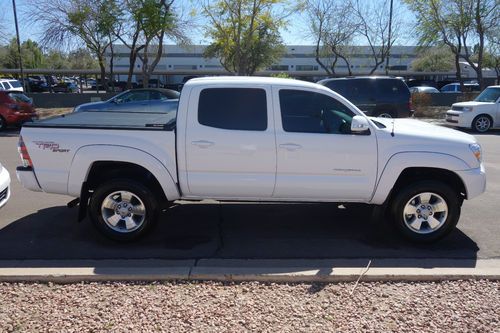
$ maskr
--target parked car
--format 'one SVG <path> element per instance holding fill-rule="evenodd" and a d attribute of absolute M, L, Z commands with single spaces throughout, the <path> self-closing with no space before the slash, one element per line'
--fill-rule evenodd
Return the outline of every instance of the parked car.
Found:
<path fill-rule="evenodd" d="M 80 92 L 80 90 L 79 86 L 72 82 L 61 82 L 59 83 L 53 87 L 53 91 L 56 93 L 62 92 L 63 93 L 76 93 Z"/>
<path fill-rule="evenodd" d="M 146 89 L 138 89 L 128 90 L 117 95 L 107 101 L 88 103 L 75 107 L 74 112 L 87 111 L 110 111 L 143 112 L 167 112 L 176 110 L 178 104 L 179 92 L 171 90 L 155 88 L 148 88 Z"/>
<path fill-rule="evenodd" d="M 452 105 L 451 110 L 448 110 L 446 114 L 446 122 L 453 126 L 465 128 L 472 128 L 474 131 L 482 133 L 487 131 L 492 128 L 500 128 L 500 86 L 491 86 L 486 88 L 483 92 L 472 101 L 456 103 Z"/>
<path fill-rule="evenodd" d="M 402 234 L 414 241 L 428 242 L 436 240 L 453 231 L 459 218 L 463 200 L 474 198 L 485 191 L 486 178 L 481 156 L 481 148 L 474 136 L 412 119 L 369 118 L 348 100 L 324 86 L 298 80 L 252 77 L 215 77 L 189 80 L 184 86 L 177 112 L 163 113 L 125 112 L 82 112 L 26 124 L 22 129 L 19 142 L 23 167 L 17 167 L 17 175 L 23 186 L 30 190 L 69 195 L 79 199 L 80 219 L 89 211 L 91 221 L 106 236 L 121 241 L 129 241 L 143 235 L 155 222 L 163 208 L 178 199 L 199 201 L 206 198 L 231 201 L 356 202 L 376 205 Z"/>
<path fill-rule="evenodd" d="M 45 81 L 39 80 L 30 77 L 24 79 L 30 92 L 44 92 L 49 90 L 47 83 Z"/>
<path fill-rule="evenodd" d="M 25 92 L 24 91 L 24 89 L 22 85 L 18 80 L 12 79 L 0 79 L 0 90 L 15 91 Z"/>
<path fill-rule="evenodd" d="M 439 93 L 441 92 L 437 89 L 433 87 L 423 86 L 413 86 L 415 87 L 410 87 L 409 89 L 412 94 L 415 93 Z"/>
<path fill-rule="evenodd" d="M 413 114 L 410 91 L 406 85 L 401 79 L 389 77 L 381 77 L 374 76 L 372 77 L 354 77 L 338 78 L 321 80 L 318 83 L 327 87 L 340 94 L 346 98 L 369 116 L 385 117 L 389 118 L 404 117 L 408 117 Z"/>
<path fill-rule="evenodd" d="M 1 162 L 0 164 L 0 208 L 1 208 L 6 205 L 6 204 L 9 199 L 11 194 L 10 189 L 10 176 L 8 170 L 2 166 Z"/>
<path fill-rule="evenodd" d="M 440 92 L 445 93 L 454 93 L 461 92 L 460 83 L 451 83 L 444 86 L 440 89 Z M 464 83 L 464 87 L 465 91 L 463 92 L 479 92 L 480 88 L 479 84 L 475 83 Z"/>
<path fill-rule="evenodd" d="M 409 80 L 405 82 L 409 88 L 414 87 L 426 86 L 427 87 L 432 87 L 436 88 L 437 84 L 435 81 L 431 80 L 412 79 Z"/>
<path fill-rule="evenodd" d="M 37 116 L 32 100 L 21 92 L 13 91 L 0 91 L 0 131 L 11 125 L 20 125 L 25 122 L 30 121 L 37 118 Z"/>

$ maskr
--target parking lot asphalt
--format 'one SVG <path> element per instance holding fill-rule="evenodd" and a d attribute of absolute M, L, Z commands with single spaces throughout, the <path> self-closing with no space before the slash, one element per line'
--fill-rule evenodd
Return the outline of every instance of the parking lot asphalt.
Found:
<path fill-rule="evenodd" d="M 387 258 L 418 258 L 481 259 L 500 258 L 500 218 L 498 210 L 500 191 L 500 131 L 494 131 L 477 137 L 483 148 L 488 181 L 487 192 L 471 201 L 465 201 L 457 230 L 438 243 L 422 245 L 410 244 L 396 233 L 371 221 L 371 208 L 365 205 L 348 205 L 344 208 L 333 204 L 289 204 L 227 203 L 209 202 L 193 203 L 181 202 L 164 212 L 154 230 L 139 241 L 129 244 L 118 244 L 103 237 L 95 230 L 88 219 L 76 223 L 77 210 L 67 208 L 66 203 L 73 199 L 65 196 L 32 192 L 24 189 L 15 178 L 15 169 L 19 162 L 16 145 L 18 138 L 18 131 L 0 132 L 0 161 L 10 172 L 12 179 L 12 196 L 10 201 L 0 212 L 0 260 L 61 259 L 174 259 L 219 258 L 244 259 L 284 259 Z"/>

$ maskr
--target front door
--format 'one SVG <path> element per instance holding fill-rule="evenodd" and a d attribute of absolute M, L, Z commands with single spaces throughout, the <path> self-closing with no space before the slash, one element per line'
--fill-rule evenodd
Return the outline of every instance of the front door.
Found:
<path fill-rule="evenodd" d="M 243 88 L 233 84 L 230 88 L 196 88 L 191 92 L 187 123 L 185 144 L 187 179 L 189 196 L 209 198 L 262 198 L 271 197 L 275 185 L 276 165 L 276 144 L 271 100 L 271 89 L 267 86 L 260 88 Z"/>
<path fill-rule="evenodd" d="M 377 146 L 374 132 L 363 134 L 351 134 L 350 127 L 351 120 L 355 113 L 340 101 L 327 93 L 320 93 L 313 91 L 296 90 L 287 88 L 273 87 L 273 95 L 276 124 L 277 150 L 277 172 L 276 185 L 273 197 L 287 199 L 299 198 L 332 201 L 365 201 L 371 198 L 375 184 L 377 172 Z"/>

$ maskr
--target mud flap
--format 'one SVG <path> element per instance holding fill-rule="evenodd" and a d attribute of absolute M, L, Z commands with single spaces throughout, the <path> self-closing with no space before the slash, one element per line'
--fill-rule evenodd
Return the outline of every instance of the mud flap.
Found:
<path fill-rule="evenodd" d="M 89 200 L 91 196 L 89 192 L 87 182 L 83 182 L 80 196 L 79 205 L 78 217 L 77 221 L 80 222 L 87 216 L 87 212 L 88 208 Z"/>

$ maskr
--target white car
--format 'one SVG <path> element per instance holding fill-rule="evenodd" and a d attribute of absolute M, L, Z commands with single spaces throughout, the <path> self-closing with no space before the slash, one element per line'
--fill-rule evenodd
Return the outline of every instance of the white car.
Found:
<path fill-rule="evenodd" d="M 18 80 L 12 79 L 0 79 L 0 90 L 15 91 L 25 92 L 22 85 Z"/>
<path fill-rule="evenodd" d="M 492 128 L 500 128 L 500 86 L 491 86 L 487 88 L 478 96 L 473 101 L 463 102 L 453 104 L 451 110 L 447 111 L 446 116 L 446 122 L 451 125 L 463 128 L 471 128 L 478 132 L 483 133 Z"/>
<path fill-rule="evenodd" d="M 116 240 L 129 241 L 145 233 L 157 219 L 162 208 L 179 199 L 196 201 L 210 199 L 225 201 L 324 202 L 359 202 L 378 206 L 387 213 L 386 218 L 406 236 L 412 240 L 425 242 L 437 240 L 452 231 L 459 219 L 462 202 L 484 193 L 486 181 L 480 146 L 475 138 L 468 134 L 410 119 L 369 118 L 345 98 L 324 86 L 298 80 L 250 77 L 193 78 L 184 85 L 177 112 L 160 113 L 130 112 L 80 112 L 26 124 L 22 127 L 19 145 L 23 166 L 16 169 L 18 178 L 26 189 L 69 195 L 79 199 L 70 204 L 80 203 L 80 219 L 89 211 L 91 220 L 102 233 Z"/>
<path fill-rule="evenodd" d="M 1 163 L 0 164 L 0 208 L 4 206 L 6 204 L 10 197 L 10 176 L 6 168 L 3 167 Z"/>

